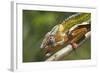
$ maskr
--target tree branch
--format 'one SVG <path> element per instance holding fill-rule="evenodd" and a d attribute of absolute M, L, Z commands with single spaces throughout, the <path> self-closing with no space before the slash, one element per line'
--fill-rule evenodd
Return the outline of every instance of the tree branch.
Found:
<path fill-rule="evenodd" d="M 45 60 L 48 61 L 56 61 L 60 60 L 65 56 L 69 54 L 73 49 L 71 44 L 68 45 L 62 49 L 57 52 L 47 59 Z M 90 31 L 85 34 L 85 39 L 78 44 L 79 46 L 78 47 L 82 45 L 91 35 L 91 32 Z"/>

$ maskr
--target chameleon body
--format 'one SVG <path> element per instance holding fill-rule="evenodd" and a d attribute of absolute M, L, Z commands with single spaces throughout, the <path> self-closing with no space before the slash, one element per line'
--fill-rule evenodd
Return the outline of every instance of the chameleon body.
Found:
<path fill-rule="evenodd" d="M 80 41 L 80 40 L 84 39 L 85 35 L 89 30 L 90 32 L 90 20 L 91 14 L 89 13 L 79 13 L 74 15 L 73 15 L 62 22 L 62 23 L 55 26 L 54 27 L 51 31 L 46 34 L 44 39 L 41 45 L 42 46 L 40 47 L 45 49 L 45 52 L 47 56 L 51 55 L 51 53 L 53 53 L 55 51 L 59 50 L 59 48 L 62 48 L 68 44 L 71 44 L 73 48 L 77 48 L 78 45 L 77 45 Z M 87 22 L 88 23 L 83 23 L 83 22 Z"/>

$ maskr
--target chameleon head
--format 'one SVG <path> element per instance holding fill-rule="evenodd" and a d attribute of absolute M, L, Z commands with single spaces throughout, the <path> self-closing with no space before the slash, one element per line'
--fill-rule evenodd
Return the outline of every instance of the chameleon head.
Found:
<path fill-rule="evenodd" d="M 53 27 L 51 31 L 46 34 L 40 47 L 41 48 L 48 48 L 48 46 L 54 46 L 55 40 L 55 36 L 54 35 L 58 32 L 59 28 L 59 25 L 57 25 Z"/>
<path fill-rule="evenodd" d="M 54 35 L 52 35 L 48 33 L 45 35 L 45 37 L 40 47 L 40 48 L 44 49 L 45 55 L 47 57 L 49 57 L 51 55 L 52 49 L 55 45 L 53 44 L 55 44 L 55 40 Z"/>
<path fill-rule="evenodd" d="M 45 37 L 40 47 L 41 48 L 48 48 L 49 46 L 53 47 L 55 43 L 55 39 L 54 35 L 52 35 L 48 32 L 45 36 Z"/>

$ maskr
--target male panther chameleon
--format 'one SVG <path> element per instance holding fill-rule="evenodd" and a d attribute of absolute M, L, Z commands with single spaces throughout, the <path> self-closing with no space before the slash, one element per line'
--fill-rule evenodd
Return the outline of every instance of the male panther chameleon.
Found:
<path fill-rule="evenodd" d="M 62 23 L 55 26 L 54 26 L 52 30 L 46 34 L 44 39 L 40 47 L 41 49 L 42 47 L 45 51 L 45 56 L 50 56 L 53 52 L 54 54 L 54 51 L 60 48 L 62 48 L 68 45 L 68 43 L 69 45 L 70 43 L 75 50 L 78 46 L 78 43 L 85 38 L 85 34 L 91 30 L 90 27 L 91 29 L 91 23 L 90 19 L 91 15 L 90 13 L 78 13 L 76 14 L 75 14 L 69 17 L 62 22 Z"/>

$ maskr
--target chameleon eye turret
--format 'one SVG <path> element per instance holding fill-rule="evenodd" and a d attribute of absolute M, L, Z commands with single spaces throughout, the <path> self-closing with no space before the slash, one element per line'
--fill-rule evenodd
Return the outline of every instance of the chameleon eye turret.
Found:
<path fill-rule="evenodd" d="M 53 48 L 55 41 L 55 37 L 53 35 L 50 35 L 49 39 L 48 37 L 49 42 L 48 40 L 48 45 L 52 46 Z"/>

